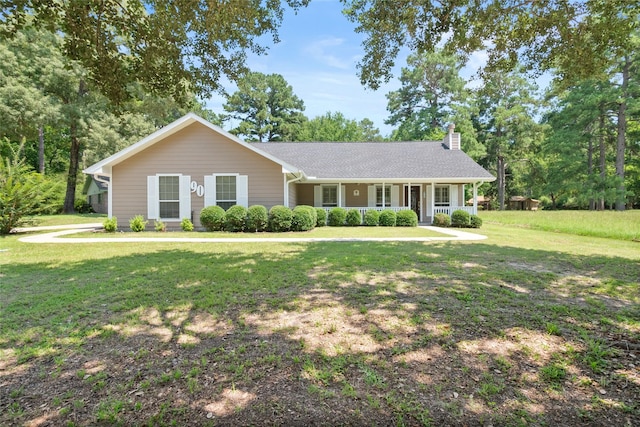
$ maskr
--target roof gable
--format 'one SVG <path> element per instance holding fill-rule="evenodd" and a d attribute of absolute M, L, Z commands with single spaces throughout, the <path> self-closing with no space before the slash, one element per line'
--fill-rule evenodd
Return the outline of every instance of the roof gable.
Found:
<path fill-rule="evenodd" d="M 157 143 L 195 123 L 200 123 L 211 130 L 244 147 L 282 166 L 283 170 L 289 172 L 299 172 L 298 168 L 285 162 L 269 153 L 265 152 L 254 145 L 244 141 L 232 134 L 213 124 L 193 113 L 189 113 L 161 129 L 105 159 L 85 169 L 83 172 L 87 174 L 108 174 L 112 167 L 138 154 Z"/>

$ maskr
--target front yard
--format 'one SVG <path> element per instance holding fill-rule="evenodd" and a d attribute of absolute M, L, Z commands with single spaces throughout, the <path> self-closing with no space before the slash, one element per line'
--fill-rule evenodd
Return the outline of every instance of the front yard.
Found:
<path fill-rule="evenodd" d="M 505 220 L 488 215 L 481 230 L 489 239 L 478 242 L 149 243 L 27 244 L 10 235 L 0 239 L 0 425 L 570 425 L 640 425 L 640 244 L 630 239 L 614 239 L 538 230 L 523 221 L 505 225 Z"/>

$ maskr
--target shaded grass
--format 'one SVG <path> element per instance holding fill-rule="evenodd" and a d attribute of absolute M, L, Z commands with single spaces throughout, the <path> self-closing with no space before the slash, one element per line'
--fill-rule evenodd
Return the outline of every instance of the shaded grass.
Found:
<path fill-rule="evenodd" d="M 209 412 L 221 424 L 310 423 L 401 425 L 520 424 L 575 425 L 581 420 L 608 420 L 613 424 L 638 423 L 640 414 L 633 401 L 640 391 L 640 382 L 628 365 L 636 361 L 610 343 L 614 340 L 635 343 L 640 339 L 640 249 L 637 243 L 489 224 L 481 230 L 489 240 L 471 243 L 374 243 L 370 242 L 198 244 L 180 243 L 111 243 L 91 245 L 31 245 L 18 242 L 16 236 L 1 237 L 0 268 L 0 360 L 3 385 L 0 403 L 11 410 L 0 415 L 0 424 L 27 424 L 43 414 L 30 403 L 36 396 L 52 410 L 44 413 L 55 424 L 207 424 Z M 601 396 L 599 389 L 607 391 L 606 401 L 594 406 L 592 396 Z M 554 395 L 568 392 L 561 406 Z"/>

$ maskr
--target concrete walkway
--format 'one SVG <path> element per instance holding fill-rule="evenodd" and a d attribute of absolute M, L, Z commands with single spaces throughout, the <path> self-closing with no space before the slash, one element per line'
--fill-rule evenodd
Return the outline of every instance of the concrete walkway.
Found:
<path fill-rule="evenodd" d="M 407 237 L 339 238 L 279 237 L 249 237 L 227 238 L 204 238 L 196 237 L 198 233 L 194 233 L 194 237 L 81 237 L 75 238 L 61 237 L 77 233 L 94 231 L 102 228 L 102 224 L 85 224 L 45 227 L 37 227 L 17 229 L 14 232 L 30 232 L 44 230 L 60 230 L 47 233 L 30 235 L 19 238 L 20 242 L 35 243 L 103 243 L 160 242 L 204 243 L 211 242 L 227 243 L 282 242 L 336 242 L 340 241 L 349 242 L 365 241 L 386 242 L 402 241 L 413 242 L 446 241 L 474 241 L 486 239 L 485 236 L 456 229 L 425 226 L 419 227 L 446 235 L 446 237 Z"/>

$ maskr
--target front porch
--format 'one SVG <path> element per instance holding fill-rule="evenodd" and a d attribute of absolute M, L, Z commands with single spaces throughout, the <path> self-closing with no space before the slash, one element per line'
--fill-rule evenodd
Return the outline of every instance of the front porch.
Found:
<path fill-rule="evenodd" d="M 350 183 L 324 183 L 320 184 L 298 183 L 290 191 L 290 206 L 301 205 L 309 205 L 323 208 L 328 211 L 335 207 L 359 210 L 363 218 L 367 210 L 376 210 L 381 211 L 387 209 L 398 211 L 410 209 L 417 213 L 419 223 L 432 223 L 435 214 L 442 213 L 449 215 L 456 210 L 463 210 L 471 214 L 477 214 L 477 183 L 376 183 L 372 184 Z M 474 203 L 470 206 L 465 206 L 465 189 L 471 184 Z"/>

